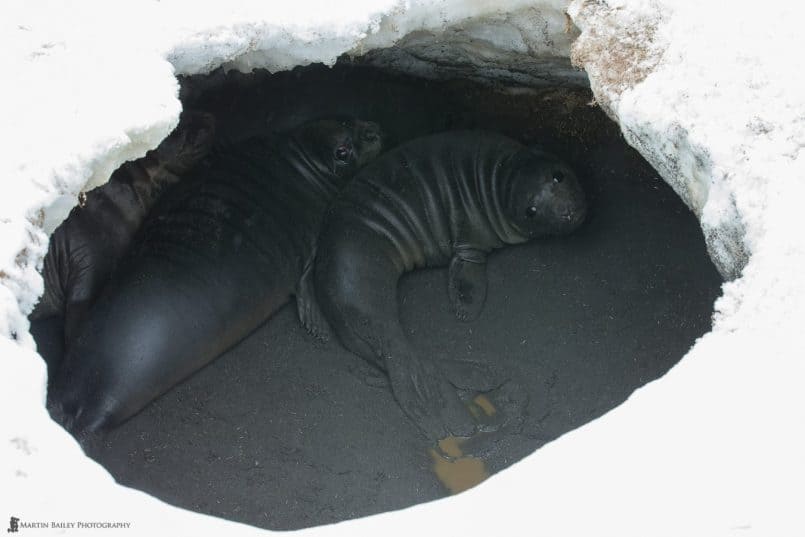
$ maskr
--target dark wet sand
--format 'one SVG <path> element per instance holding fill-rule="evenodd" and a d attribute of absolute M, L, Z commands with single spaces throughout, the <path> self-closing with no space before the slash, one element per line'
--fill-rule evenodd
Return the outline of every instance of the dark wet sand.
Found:
<path fill-rule="evenodd" d="M 575 163 L 594 207 L 587 225 L 574 235 L 501 250 L 490 256 L 488 302 L 479 320 L 466 324 L 455 320 L 446 298 L 446 270 L 420 271 L 404 278 L 400 289 L 403 322 L 418 349 L 430 356 L 452 356 L 497 364 L 529 387 L 528 415 L 521 434 L 509 438 L 504 449 L 485 463 L 492 474 L 623 402 L 633 390 L 665 373 L 710 326 L 711 308 L 721 282 L 705 251 L 702 235 L 694 217 L 658 175 L 629 147 L 599 109 L 588 106 L 589 93 L 560 90 L 513 97 L 463 83 L 435 84 L 341 68 L 332 73 L 316 67 L 276 77 L 221 79 L 214 97 L 196 79 L 194 88 L 185 83 L 187 103 L 221 113 L 224 134 L 234 139 L 246 132 L 264 130 L 266 117 L 278 126 L 332 111 L 359 113 L 388 125 L 394 140 L 445 128 L 482 127 L 503 131 L 526 142 L 542 142 Z M 427 445 L 399 409 L 388 390 L 365 385 L 351 370 L 362 363 L 335 342 L 325 344 L 312 340 L 297 323 L 292 303 L 239 345 L 116 430 L 84 444 L 88 454 L 109 469 L 120 483 L 143 490 L 176 506 L 273 529 L 294 529 L 401 508 L 449 494 L 435 474 Z M 53 326 L 36 326 L 42 349 L 57 355 Z"/>

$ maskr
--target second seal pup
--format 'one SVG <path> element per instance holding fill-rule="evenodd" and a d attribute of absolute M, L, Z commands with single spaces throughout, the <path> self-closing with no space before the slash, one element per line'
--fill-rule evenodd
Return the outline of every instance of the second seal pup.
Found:
<path fill-rule="evenodd" d="M 394 395 L 404 411 L 431 439 L 472 434 L 475 426 L 455 391 L 467 378 L 446 377 L 437 362 L 420 356 L 408 341 L 398 318 L 397 281 L 403 273 L 417 268 L 449 265 L 448 295 L 460 320 L 474 319 L 481 310 L 486 294 L 486 256 L 493 249 L 543 236 L 570 232 L 581 224 L 587 212 L 584 193 L 572 169 L 555 156 L 494 133 L 475 131 L 456 131 L 429 136 L 403 144 L 364 168 L 335 201 L 319 241 L 315 273 L 315 294 L 322 314 L 345 346 L 386 372 Z M 320 315 L 308 316 L 308 328 L 315 333 L 324 330 Z M 466 384 L 480 386 L 477 379 Z"/>
<path fill-rule="evenodd" d="M 319 120 L 303 125 L 285 136 L 254 138 L 220 150 L 209 159 L 209 165 L 190 175 L 165 194 L 146 220 L 133 247 L 97 301 L 58 374 L 51 401 L 63 414 L 65 425 L 76 432 L 91 431 L 118 424 L 142 409 L 145 405 L 238 342 L 290 300 L 312 258 L 321 223 L 328 205 L 358 167 L 376 156 L 381 148 L 381 131 L 375 123 L 353 120 Z"/>

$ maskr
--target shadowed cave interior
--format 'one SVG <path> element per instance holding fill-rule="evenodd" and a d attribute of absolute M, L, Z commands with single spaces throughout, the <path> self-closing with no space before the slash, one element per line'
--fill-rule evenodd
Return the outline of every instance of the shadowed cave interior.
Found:
<path fill-rule="evenodd" d="M 82 440 L 86 453 L 110 471 L 117 481 L 187 509 L 276 530 L 309 527 L 406 507 L 443 497 L 508 466 L 556 438 L 620 405 L 635 389 L 667 372 L 710 327 L 710 315 L 721 281 L 706 252 L 697 219 L 652 168 L 622 138 L 616 125 L 593 103 L 590 90 L 576 87 L 515 88 L 464 81 L 429 81 L 341 60 L 333 69 L 315 65 L 273 75 L 259 70 L 249 75 L 218 72 L 182 79 L 183 106 L 215 113 L 219 140 L 231 143 L 262 132 L 283 130 L 309 119 L 331 115 L 352 115 L 379 122 L 389 135 L 389 146 L 425 134 L 461 127 L 496 130 L 526 143 L 540 144 L 572 163 L 583 183 L 592 209 L 585 225 L 571 236 L 541 240 L 493 252 L 488 264 L 488 297 L 480 319 L 466 324 L 456 319 L 447 300 L 446 269 L 422 270 L 404 277 L 400 286 L 401 317 L 412 341 L 425 355 L 456 357 L 497 364 L 529 389 L 527 416 L 520 434 L 507 437 L 498 452 L 484 461 L 463 459 L 451 464 L 434 455 L 387 389 L 366 385 L 352 372 L 362 361 L 334 340 L 324 344 L 310 337 L 298 323 L 291 303 L 241 343 L 118 428 L 102 436 Z M 50 319 L 31 326 L 41 354 L 50 361 L 59 359 L 61 319 Z"/>

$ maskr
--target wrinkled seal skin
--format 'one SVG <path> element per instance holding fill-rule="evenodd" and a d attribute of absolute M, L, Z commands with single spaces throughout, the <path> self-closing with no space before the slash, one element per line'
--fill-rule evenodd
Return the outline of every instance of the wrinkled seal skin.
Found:
<path fill-rule="evenodd" d="M 68 345 L 119 260 L 129 247 L 143 220 L 165 188 L 175 183 L 209 153 L 215 133 L 213 116 L 198 112 L 184 112 L 176 129 L 154 150 L 147 153 L 143 158 L 125 163 L 114 172 L 107 183 L 87 193 L 85 203 L 73 209 L 66 219 L 52 234 L 43 267 L 44 293 L 29 319 L 36 320 L 57 316 L 64 317 L 65 341 Z"/>
<path fill-rule="evenodd" d="M 430 439 L 472 435 L 477 429 L 456 392 L 460 389 L 490 390 L 500 384 L 500 379 L 487 378 L 455 362 L 428 360 L 418 355 L 406 337 L 399 321 L 397 287 L 401 274 L 419 268 L 449 265 L 448 295 L 460 320 L 472 320 L 480 313 L 486 294 L 486 255 L 494 249 L 543 236 L 570 232 L 581 224 L 586 214 L 585 196 L 573 171 L 556 157 L 494 133 L 471 131 L 455 131 L 417 139 L 390 151 L 361 171 L 334 203 L 320 239 L 315 270 L 315 292 L 320 311 L 308 328 L 314 334 L 332 328 L 346 347 L 387 373 L 395 397 L 405 412 Z"/>
<path fill-rule="evenodd" d="M 193 173 L 165 194 L 146 220 L 131 250 L 97 301 L 73 347 L 69 350 L 52 392 L 51 407 L 67 428 L 77 433 L 95 431 L 117 425 L 142 409 L 145 405 L 241 340 L 291 299 L 311 263 L 321 223 L 330 202 L 357 168 L 380 152 L 382 141 L 378 125 L 354 120 L 320 120 L 303 125 L 286 136 L 255 138 L 217 151 L 209 160 L 209 166 Z"/>

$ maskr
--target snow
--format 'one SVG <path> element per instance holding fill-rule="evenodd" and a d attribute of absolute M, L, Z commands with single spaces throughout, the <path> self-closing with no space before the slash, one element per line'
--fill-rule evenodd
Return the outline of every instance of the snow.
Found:
<path fill-rule="evenodd" d="M 206 72 L 220 65 L 241 69 L 264 65 L 275 70 L 316 61 L 332 63 L 341 52 L 364 53 L 396 43 L 423 51 L 442 39 L 462 62 L 462 74 L 510 77 L 522 65 L 529 66 L 521 83 L 537 84 L 542 80 L 580 82 L 564 58 L 570 57 L 587 71 L 597 102 L 619 123 L 627 140 L 644 155 L 700 219 L 711 256 L 727 281 L 715 306 L 714 326 L 668 374 L 634 393 L 628 401 L 601 418 L 563 436 L 477 488 L 452 499 L 304 532 L 308 534 L 368 535 L 425 533 L 449 526 L 453 534 L 481 535 L 499 531 L 501 521 L 534 534 L 701 535 L 805 535 L 805 441 L 801 425 L 805 420 L 805 345 L 800 333 L 805 323 L 805 242 L 799 233 L 805 186 L 805 79 L 798 62 L 804 8 L 795 3 L 731 2 L 727 11 L 717 3 L 663 0 L 574 0 L 567 10 L 580 29 L 565 33 L 564 1 L 474 0 L 352 1 L 345 3 L 305 0 L 281 4 L 232 0 L 214 5 L 168 1 L 85 2 L 7 1 L 0 6 L 0 67 L 6 75 L 0 94 L 0 238 L 0 364 L 2 419 L 0 426 L 0 519 L 131 521 L 133 534 L 254 534 L 260 530 L 172 508 L 142 493 L 117 486 L 106 471 L 82 455 L 79 446 L 47 417 L 44 407 L 45 366 L 36 355 L 25 317 L 43 288 L 37 272 L 49 233 L 75 204 L 79 191 L 104 182 L 114 168 L 156 146 L 175 125 L 180 111 L 175 74 Z M 435 65 L 405 63 L 403 55 L 376 55 L 380 64 L 437 77 L 439 57 L 426 55 Z"/>

